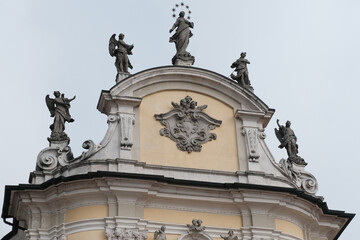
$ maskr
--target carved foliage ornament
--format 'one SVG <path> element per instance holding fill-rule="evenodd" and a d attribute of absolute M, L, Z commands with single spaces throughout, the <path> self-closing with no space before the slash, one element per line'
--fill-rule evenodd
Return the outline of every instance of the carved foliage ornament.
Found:
<path fill-rule="evenodd" d="M 147 237 L 147 231 L 143 230 L 133 229 L 126 229 L 118 228 L 112 229 L 108 228 L 106 229 L 105 230 L 105 235 L 108 239 L 109 240 L 145 240 Z"/>
<path fill-rule="evenodd" d="M 174 108 L 170 112 L 159 114 L 155 114 L 155 118 L 160 121 L 163 126 L 166 126 L 160 130 L 160 135 L 168 137 L 175 142 L 178 149 L 182 151 L 187 151 L 188 153 L 195 152 L 200 152 L 203 144 L 209 141 L 216 139 L 216 134 L 209 131 L 221 126 L 222 121 L 214 119 L 202 111 L 208 107 L 204 105 L 197 107 L 197 102 L 192 100 L 191 96 L 187 96 L 180 101 L 180 105 L 173 102 L 171 103 Z"/>

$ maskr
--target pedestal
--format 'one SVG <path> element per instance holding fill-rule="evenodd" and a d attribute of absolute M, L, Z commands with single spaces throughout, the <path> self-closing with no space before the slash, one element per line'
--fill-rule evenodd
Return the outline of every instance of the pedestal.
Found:
<path fill-rule="evenodd" d="M 187 53 L 183 54 L 179 54 L 175 55 L 172 59 L 172 63 L 173 65 L 186 66 L 191 66 L 193 65 L 195 61 L 195 57 L 193 55 L 192 57 L 190 53 Z"/>
<path fill-rule="evenodd" d="M 118 73 L 115 80 L 116 82 L 117 83 L 130 76 L 130 73 Z"/>

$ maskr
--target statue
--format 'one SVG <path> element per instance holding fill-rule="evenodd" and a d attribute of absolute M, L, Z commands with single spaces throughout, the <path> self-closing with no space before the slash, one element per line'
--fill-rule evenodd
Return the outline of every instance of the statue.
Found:
<path fill-rule="evenodd" d="M 275 129 L 275 133 L 277 137 L 281 144 L 278 147 L 282 149 L 283 148 L 285 147 L 287 151 L 288 157 L 288 161 L 293 162 L 300 165 L 307 165 L 307 163 L 301 157 L 297 155 L 298 151 L 297 139 L 295 135 L 293 130 L 290 128 L 291 122 L 287 121 L 285 126 L 280 125 L 279 123 L 279 119 L 277 119 L 277 124 L 279 128 L 280 129 Z"/>
<path fill-rule="evenodd" d="M 200 219 L 193 219 L 192 222 L 192 224 L 187 224 L 187 226 L 189 229 L 189 231 L 193 231 L 198 232 L 204 231 L 206 227 L 205 226 L 201 226 L 202 224 L 202 220 Z"/>
<path fill-rule="evenodd" d="M 177 60 L 179 59 L 184 61 L 185 62 L 191 62 L 190 65 L 194 64 L 195 59 L 190 53 L 186 51 L 187 47 L 189 43 L 189 38 L 193 36 L 189 28 L 193 28 L 194 27 L 194 23 L 193 22 L 189 22 L 188 20 L 184 18 L 186 12 L 182 11 L 179 14 L 179 16 L 176 21 L 172 27 L 169 31 L 170 33 L 176 28 L 177 28 L 175 33 L 174 35 L 170 37 L 169 42 L 174 42 L 176 47 L 176 53 L 172 60 L 172 64 L 175 65 Z"/>
<path fill-rule="evenodd" d="M 65 122 L 73 122 L 74 120 L 69 113 L 70 103 L 72 101 L 77 97 L 75 95 L 72 99 L 65 98 L 64 94 L 60 94 L 59 90 L 54 92 L 55 99 L 50 98 L 48 94 L 45 99 L 46 103 L 51 115 L 51 117 L 54 117 L 54 122 L 50 126 L 51 132 L 52 130 L 51 135 L 48 139 L 50 141 L 61 141 L 65 140 L 69 141 L 69 139 L 65 132 L 64 133 L 65 127 Z"/>
<path fill-rule="evenodd" d="M 235 61 L 231 66 L 231 68 L 235 68 L 235 70 L 237 73 L 236 77 L 232 72 L 231 77 L 232 79 L 238 82 L 239 85 L 243 87 L 252 89 L 251 83 L 250 83 L 248 71 L 247 66 L 247 64 L 251 64 L 250 63 L 246 58 L 245 60 L 246 54 L 246 52 L 242 52 L 240 58 Z"/>
<path fill-rule="evenodd" d="M 155 231 L 154 236 L 154 240 L 166 240 L 166 232 L 165 234 L 166 227 L 164 224 L 159 230 Z"/>
<path fill-rule="evenodd" d="M 128 55 L 132 55 L 132 50 L 134 46 L 133 44 L 131 45 L 126 44 L 123 39 L 125 35 L 121 33 L 119 35 L 119 40 L 117 41 L 115 37 L 116 37 L 116 33 L 112 35 L 109 41 L 109 52 L 112 57 L 116 57 L 115 65 L 117 69 L 117 74 L 122 73 L 129 74 L 128 69 L 128 68 L 133 69 L 133 67 L 130 62 L 128 58 Z"/>
<path fill-rule="evenodd" d="M 233 235 L 234 233 L 231 229 L 228 233 L 228 236 L 223 236 L 221 235 L 219 236 L 225 240 L 238 240 L 238 237 Z"/>

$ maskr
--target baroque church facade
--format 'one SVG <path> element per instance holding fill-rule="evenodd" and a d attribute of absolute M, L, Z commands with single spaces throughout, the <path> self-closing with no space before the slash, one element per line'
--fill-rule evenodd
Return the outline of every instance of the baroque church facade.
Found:
<path fill-rule="evenodd" d="M 118 73 L 116 84 L 110 89 L 102 91 L 96 108 L 107 117 L 108 128 L 100 144 L 87 139 L 83 145 L 85 151 L 79 156 L 73 156 L 67 135 L 63 131 L 63 124 L 72 120 L 68 110 L 71 100 L 56 92 L 54 99 L 47 97 L 47 103 L 54 120 L 49 146 L 39 153 L 36 170 L 30 173 L 29 184 L 6 186 L 2 216 L 5 222 L 13 226 L 12 231 L 2 239 L 21 240 L 183 240 L 331 240 L 338 238 L 354 216 L 354 214 L 329 209 L 321 196 L 316 195 L 318 184 L 315 177 L 305 170 L 306 163 L 295 154 L 296 142 L 294 132 L 284 133 L 290 126 L 279 126 L 278 132 L 289 155 L 289 159 L 275 160 L 267 146 L 265 130 L 275 111 L 255 95 L 248 79 L 245 54 L 233 65 L 239 74 L 233 77 L 238 83 L 220 74 L 204 69 L 193 67 L 194 57 L 185 51 L 191 34 L 187 29 L 194 25 L 183 19 L 184 14 L 180 15 L 172 29 L 179 28 L 170 39 L 176 43 L 177 53 L 173 59 L 174 66 L 165 66 L 150 69 L 131 75 L 126 71 L 131 65 L 127 56 L 134 46 L 124 44 L 124 35 L 117 41 L 113 35 L 110 44 L 110 54 L 116 57 Z"/>

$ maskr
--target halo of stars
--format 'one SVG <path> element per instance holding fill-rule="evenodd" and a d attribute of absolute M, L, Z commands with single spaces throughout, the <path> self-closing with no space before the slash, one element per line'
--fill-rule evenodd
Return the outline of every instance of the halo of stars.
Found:
<path fill-rule="evenodd" d="M 172 13 L 173 11 L 172 17 L 176 18 L 177 15 L 176 12 L 184 11 L 185 13 L 187 10 L 187 19 L 190 20 L 191 16 L 190 18 L 191 12 L 189 6 L 184 4 L 182 1 L 180 4 L 175 4 L 175 6 L 176 7 L 172 8 Z"/>

